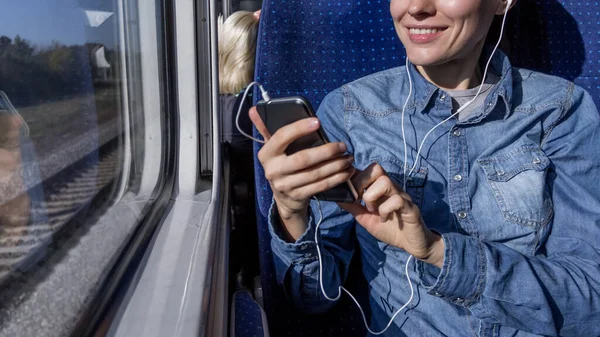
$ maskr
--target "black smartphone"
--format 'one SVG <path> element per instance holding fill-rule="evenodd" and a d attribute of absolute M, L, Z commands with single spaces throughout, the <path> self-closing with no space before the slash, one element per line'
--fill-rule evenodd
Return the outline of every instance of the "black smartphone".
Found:
<path fill-rule="evenodd" d="M 263 122 L 272 135 L 280 128 L 299 120 L 315 116 L 314 110 L 308 100 L 300 96 L 291 96 L 293 97 L 275 98 L 268 101 L 259 101 L 257 104 L 257 110 Z M 324 192 L 316 195 L 317 199 L 327 201 L 347 203 L 352 203 L 357 200 L 358 195 L 350 180 Z M 286 155 L 291 155 L 299 151 L 306 149 L 320 146 L 326 144 L 328 141 L 325 134 L 321 128 L 315 132 L 300 138 L 291 143 L 286 150 Z"/>

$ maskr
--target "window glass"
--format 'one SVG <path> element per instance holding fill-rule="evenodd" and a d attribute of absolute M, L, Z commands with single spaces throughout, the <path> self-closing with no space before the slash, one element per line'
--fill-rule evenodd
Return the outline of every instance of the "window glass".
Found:
<path fill-rule="evenodd" d="M 62 312 L 43 314 L 59 321 L 69 316 L 72 323 L 94 290 L 130 237 L 142 217 L 151 209 L 150 196 L 159 191 L 160 159 L 164 153 L 161 143 L 163 120 L 160 107 L 158 17 L 158 5 L 151 1 L 97 0 L 3 0 L 0 12 L 0 150 L 0 335 L 15 329 L 19 308 L 65 303 Z M 36 335 L 44 324 L 30 311 L 31 322 L 26 330 L 20 329 L 18 335 Z M 67 283 L 51 283 L 61 271 L 70 276 Z M 37 296 L 55 289 L 55 297 L 46 298 L 43 304 Z M 143 17 L 139 15 L 140 6 L 150 10 L 153 15 Z M 64 291 L 76 298 L 65 300 Z M 64 335 L 65 331 L 55 329 L 56 335 Z M 140 43 L 140 34 L 149 42 Z M 159 146 L 147 147 L 152 141 Z M 147 30 L 140 33 L 140 26 Z"/>

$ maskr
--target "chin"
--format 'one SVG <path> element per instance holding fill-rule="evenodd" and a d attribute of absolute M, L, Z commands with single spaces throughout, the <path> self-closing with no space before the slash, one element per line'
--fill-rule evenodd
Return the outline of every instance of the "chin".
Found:
<path fill-rule="evenodd" d="M 434 52 L 422 50 L 417 51 L 411 50 L 406 52 L 411 63 L 417 66 L 433 66 L 441 64 L 445 61 L 439 54 Z"/>
<path fill-rule="evenodd" d="M 401 36 L 401 39 L 400 39 L 404 46 L 408 57 L 411 63 L 417 66 L 432 66 L 441 64 L 445 62 L 444 52 L 440 52 L 439 46 L 435 46 L 431 45 L 427 46 L 415 44 L 410 41 L 405 41 L 408 37 Z"/>

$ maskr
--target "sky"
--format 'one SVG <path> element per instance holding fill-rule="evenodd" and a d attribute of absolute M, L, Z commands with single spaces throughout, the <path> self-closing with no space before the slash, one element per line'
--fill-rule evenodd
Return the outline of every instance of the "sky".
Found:
<path fill-rule="evenodd" d="M 100 26 L 96 28 L 86 26 L 86 17 L 82 9 L 115 12 L 115 1 L 109 0 L 1 0 L 0 7 L 0 34 L 13 38 L 18 35 L 37 46 L 42 47 L 50 45 L 54 40 L 66 45 L 83 44 L 90 42 L 101 43 L 109 47 L 114 47 L 117 33 L 116 26 L 117 18 L 114 14 Z"/>

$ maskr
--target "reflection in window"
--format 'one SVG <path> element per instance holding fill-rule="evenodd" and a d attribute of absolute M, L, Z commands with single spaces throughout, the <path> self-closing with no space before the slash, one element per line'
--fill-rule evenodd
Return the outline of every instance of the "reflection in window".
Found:
<path fill-rule="evenodd" d="M 141 107 L 141 74 L 124 69 L 140 69 L 141 55 L 135 39 L 125 38 L 138 35 L 136 17 L 126 17 L 137 12 L 138 1 L 124 1 L 119 8 L 117 1 L 88 0 L 4 0 L 0 14 L 0 132 L 0 317 L 7 312 L 8 298 L 34 284 L 46 281 L 55 266 L 83 242 L 82 237 L 91 231 L 96 222 L 122 198 L 137 198 L 129 192 L 128 181 L 139 181 L 144 172 L 141 163 L 128 162 L 127 158 L 144 159 L 144 125 L 143 108 L 130 111 L 132 101 Z M 124 244 L 143 214 L 139 213 L 133 222 L 118 224 L 124 231 L 105 233 L 105 239 Z M 109 265 L 99 265 L 94 274 L 73 275 L 73 277 L 88 277 L 94 282 Z M 107 252 L 99 252 L 106 264 L 114 258 L 117 249 Z M 129 142 L 136 143 L 133 155 L 127 156 Z M 122 174 L 131 166 L 137 167 L 133 175 Z M 126 14 L 118 12 L 120 7 L 129 9 Z M 134 135 L 129 129 L 139 130 Z M 148 2 L 143 6 L 156 6 Z"/>
<path fill-rule="evenodd" d="M 11 251 L 0 256 L 0 280 L 5 278 L 11 271 L 19 268 L 35 250 L 49 243 L 53 235 L 78 212 L 85 208 L 94 196 L 113 181 L 118 174 L 119 167 L 116 144 L 119 117 L 119 91 L 118 74 L 110 72 L 111 64 L 118 64 L 115 50 L 99 43 L 89 42 L 82 44 L 64 44 L 56 40 L 35 43 L 18 35 L 12 37 L 1 35 L 0 40 L 0 88 L 3 92 L 2 124 L 4 137 L 2 145 L 2 172 L 0 178 L 3 186 L 0 210 L 0 223 L 3 234 L 0 238 L 0 247 Z"/>

